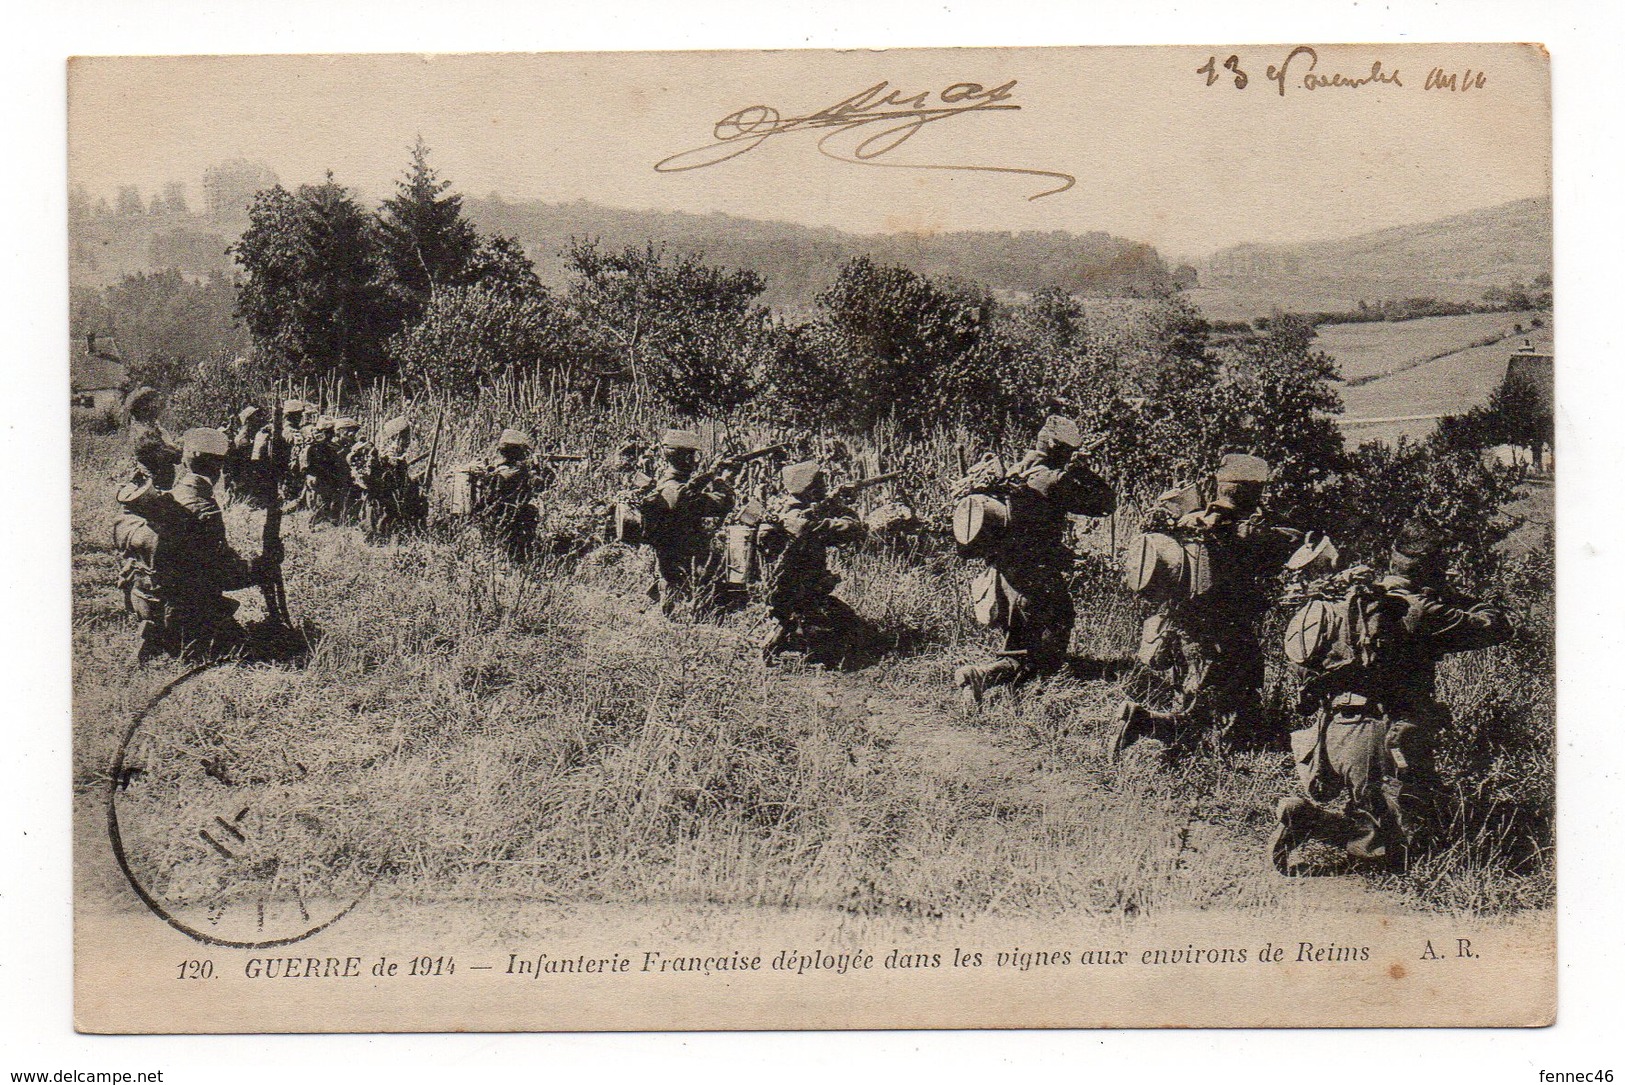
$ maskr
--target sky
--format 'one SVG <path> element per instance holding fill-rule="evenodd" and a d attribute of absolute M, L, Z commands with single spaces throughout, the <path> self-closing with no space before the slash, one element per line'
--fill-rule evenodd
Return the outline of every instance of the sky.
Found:
<path fill-rule="evenodd" d="M 389 192 L 419 134 L 431 148 L 431 164 L 462 193 L 559 202 L 583 199 L 620 207 L 729 214 L 865 232 L 979 229 L 1099 231 L 1149 243 L 1173 258 L 1194 258 L 1238 242 L 1286 243 L 1358 234 L 1551 192 L 1550 90 L 1547 57 L 1536 46 L 1415 45 L 1316 46 L 1287 60 L 1293 45 L 1134 48 L 78 58 L 69 67 L 69 176 L 100 196 L 132 183 L 148 194 L 180 180 L 197 206 L 205 168 L 238 157 L 266 163 L 289 185 L 326 173 L 374 198 Z M 859 140 L 882 129 L 780 131 L 732 159 L 684 171 L 657 171 L 656 162 L 713 144 L 716 122 L 748 106 L 772 106 L 780 122 L 810 116 L 880 84 L 941 110 L 946 97 L 993 106 L 934 119 L 897 147 L 862 164 L 819 154 L 819 137 L 830 134 L 829 151 L 850 160 Z M 1367 78 L 1378 61 L 1388 82 L 1306 89 L 1303 76 Z M 1457 74 L 1455 90 L 1426 87 L 1432 70 Z M 1057 174 L 1076 178 L 1066 191 L 1029 198 L 1059 185 Z M 1284 83 L 1269 77 L 1286 64 Z"/>

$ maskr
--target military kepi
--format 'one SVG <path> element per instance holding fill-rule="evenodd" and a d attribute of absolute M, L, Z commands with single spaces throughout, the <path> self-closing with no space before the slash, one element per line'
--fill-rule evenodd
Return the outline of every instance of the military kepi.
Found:
<path fill-rule="evenodd" d="M 821 465 L 816 461 L 805 461 L 783 467 L 781 476 L 785 491 L 794 496 L 799 496 L 808 490 L 821 473 Z"/>
<path fill-rule="evenodd" d="M 1247 483 L 1264 486 L 1269 480 L 1271 468 L 1268 462 L 1260 457 L 1243 454 L 1227 454 L 1222 458 L 1214 477 L 1217 483 Z"/>
<path fill-rule="evenodd" d="M 1053 415 L 1048 417 L 1039 433 L 1039 440 L 1047 439 L 1074 449 L 1082 445 L 1082 435 L 1077 423 L 1073 419 L 1057 415 Z"/>
<path fill-rule="evenodd" d="M 667 448 L 699 451 L 701 447 L 701 442 L 699 434 L 693 431 L 673 428 L 666 430 L 662 437 L 661 444 Z"/>
<path fill-rule="evenodd" d="M 182 437 L 182 455 L 198 455 L 225 456 L 228 452 L 228 440 L 221 430 L 213 428 L 194 428 L 185 432 Z"/>
<path fill-rule="evenodd" d="M 499 438 L 497 444 L 499 448 L 531 448 L 531 441 L 528 435 L 515 429 L 504 429 Z"/>

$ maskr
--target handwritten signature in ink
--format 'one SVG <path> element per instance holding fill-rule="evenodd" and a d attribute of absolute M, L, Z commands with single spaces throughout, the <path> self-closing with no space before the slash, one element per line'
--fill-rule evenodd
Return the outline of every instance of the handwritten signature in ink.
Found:
<path fill-rule="evenodd" d="M 1029 201 L 1064 192 L 1075 185 L 1076 177 L 1062 172 L 1009 166 L 940 164 L 882 161 L 930 124 L 973 113 L 1020 110 L 1022 106 L 1013 101 L 1016 79 L 990 88 L 974 82 L 952 83 L 934 95 L 928 90 L 909 95 L 884 80 L 832 105 L 802 116 L 785 117 L 774 107 L 753 104 L 717 120 L 713 130 L 714 142 L 669 156 L 654 164 L 657 172 L 678 172 L 709 167 L 739 157 L 772 138 L 800 132 L 824 132 L 817 142 L 818 151 L 833 159 L 854 164 L 904 169 L 1002 173 L 1050 179 L 1056 184 L 1028 197 Z M 851 134 L 863 137 L 849 147 L 837 140 Z"/>

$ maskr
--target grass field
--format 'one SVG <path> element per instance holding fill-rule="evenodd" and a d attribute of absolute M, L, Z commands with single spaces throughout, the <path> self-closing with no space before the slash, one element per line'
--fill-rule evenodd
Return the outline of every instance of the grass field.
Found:
<path fill-rule="evenodd" d="M 1549 614 L 1524 615 L 1530 641 L 1446 664 L 1443 691 L 1459 715 L 1461 776 L 1459 842 L 1403 879 L 1343 875 L 1288 881 L 1268 870 L 1262 851 L 1274 800 L 1292 789 L 1285 754 L 1199 754 L 1171 767 L 1146 743 L 1120 765 L 1104 757 L 1106 727 L 1137 632 L 1137 605 L 1104 576 L 1078 588 L 1077 672 L 967 717 L 952 694 L 951 669 L 987 650 L 962 601 L 973 566 L 936 547 L 905 557 L 875 549 L 844 557 L 842 594 L 889 636 L 896 650 L 860 673 L 830 673 L 793 664 L 766 670 L 756 650 L 764 611 L 757 605 L 717 623 L 668 622 L 647 600 L 647 553 L 608 546 L 578 563 L 552 558 L 518 571 L 467 535 L 370 547 L 355 528 L 312 528 L 300 512 L 286 523 L 288 597 L 317 644 L 307 667 L 228 666 L 185 688 L 150 725 L 185 735 L 168 757 L 296 760 L 301 776 L 285 786 L 330 826 L 329 856 L 366 856 L 381 872 L 376 894 L 402 900 L 519 898 L 550 901 L 793 906 L 877 915 L 1028 915 L 1062 910 L 1127 916 L 1188 910 L 1415 909 L 1495 913 L 1551 903 L 1549 822 L 1551 705 Z M 135 906 L 108 856 L 101 812 L 118 741 L 132 714 L 179 666 L 134 668 L 135 632 L 119 609 L 109 531 L 119 442 L 77 434 L 74 453 L 75 782 L 81 888 Z M 147 862 L 179 880 L 198 844 L 152 843 Z M 258 515 L 230 507 L 227 522 L 241 552 L 255 552 Z M 1267 697 L 1278 713 L 1290 697 L 1290 677 L 1274 667 Z M 255 617 L 259 599 L 245 591 L 244 617 Z"/>
<path fill-rule="evenodd" d="M 1484 402 L 1505 376 L 1508 356 L 1527 340 L 1538 350 L 1551 352 L 1553 337 L 1550 314 L 1518 313 L 1510 314 L 1474 314 L 1403 321 L 1321 326 L 1314 346 L 1337 360 L 1345 383 L 1340 389 L 1347 418 L 1387 418 L 1429 414 L 1459 414 Z M 1436 428 L 1432 419 L 1403 422 L 1344 427 L 1345 438 L 1352 443 L 1374 440 L 1392 441 L 1402 434 L 1418 440 Z M 1530 321 L 1538 315 L 1545 327 L 1531 328 Z M 1525 331 L 1513 333 L 1518 324 Z"/>

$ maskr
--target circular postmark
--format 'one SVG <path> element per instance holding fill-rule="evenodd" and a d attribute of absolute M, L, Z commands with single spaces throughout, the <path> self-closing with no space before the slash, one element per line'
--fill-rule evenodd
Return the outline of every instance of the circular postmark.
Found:
<path fill-rule="evenodd" d="M 209 945 L 256 949 L 286 945 L 307 938 L 336 923 L 358 905 L 378 876 L 379 865 L 368 858 L 365 834 L 356 832 L 355 800 L 336 773 L 323 767 L 327 756 L 295 728 L 259 718 L 261 714 L 234 686 L 243 682 L 244 669 L 217 663 L 195 667 L 165 685 L 136 713 L 115 755 L 108 799 L 108 830 L 115 858 L 136 894 L 153 913 L 180 932 Z M 250 689 L 247 699 L 266 696 L 264 689 Z"/>

